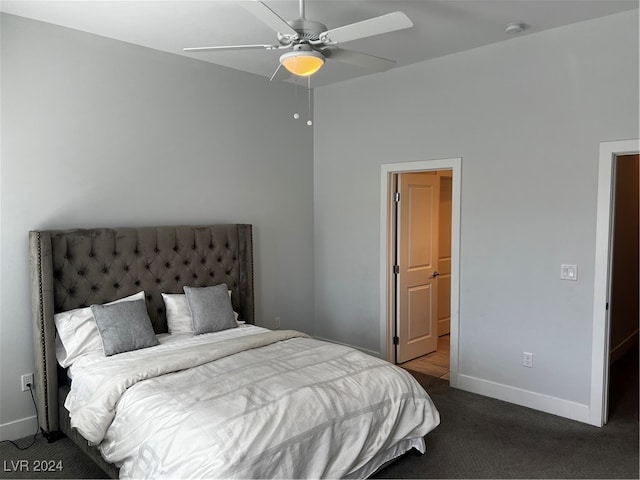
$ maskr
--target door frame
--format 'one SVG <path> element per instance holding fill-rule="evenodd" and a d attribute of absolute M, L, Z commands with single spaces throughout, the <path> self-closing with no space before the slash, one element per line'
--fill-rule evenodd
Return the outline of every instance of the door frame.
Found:
<path fill-rule="evenodd" d="M 452 228 L 451 247 L 450 346 L 450 386 L 455 387 L 457 383 L 459 351 L 458 342 L 459 337 L 460 243 L 461 168 L 462 164 L 462 157 L 451 158 L 382 164 L 380 182 L 380 303 L 380 351 L 382 357 L 391 362 L 395 361 L 395 349 L 393 348 L 394 316 L 394 303 L 392 297 L 395 292 L 392 271 L 392 260 L 394 253 L 394 241 L 391 235 L 393 215 L 390 207 L 393 195 L 392 188 L 392 181 L 393 174 L 443 170 L 452 170 L 452 203 L 451 222 Z"/>
<path fill-rule="evenodd" d="M 594 280 L 592 351 L 591 376 L 591 392 L 589 422 L 593 425 L 602 427 L 608 420 L 608 408 L 610 336 L 609 313 L 607 307 L 609 296 L 611 277 L 611 253 L 612 245 L 611 241 L 613 221 L 614 170 L 616 157 L 629 154 L 636 154 L 640 152 L 640 139 L 600 142 L 596 220 L 596 238 Z"/>

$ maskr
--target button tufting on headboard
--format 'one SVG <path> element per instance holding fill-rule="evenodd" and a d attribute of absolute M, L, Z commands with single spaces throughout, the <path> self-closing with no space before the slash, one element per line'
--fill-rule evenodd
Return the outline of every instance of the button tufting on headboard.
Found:
<path fill-rule="evenodd" d="M 166 331 L 166 322 L 161 293 L 182 293 L 182 286 L 204 286 L 225 282 L 235 293 L 232 298 L 236 310 L 244 310 L 242 299 L 244 295 L 240 288 L 242 279 L 238 260 L 243 254 L 237 225 L 232 224 L 196 227 L 127 228 L 62 231 L 51 231 L 52 258 L 54 275 L 54 306 L 56 311 L 70 310 L 77 307 L 119 298 L 144 290 L 148 295 L 148 310 L 157 333 Z M 246 317 L 253 317 L 247 312 L 241 312 Z"/>

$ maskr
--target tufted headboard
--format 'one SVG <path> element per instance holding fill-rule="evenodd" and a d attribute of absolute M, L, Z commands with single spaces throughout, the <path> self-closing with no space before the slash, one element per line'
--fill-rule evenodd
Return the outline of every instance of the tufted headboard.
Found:
<path fill-rule="evenodd" d="M 35 354 L 34 391 L 38 408 L 40 427 L 46 432 L 58 431 L 58 370 L 55 352 L 55 328 L 53 316 L 59 312 L 115 300 L 145 290 L 147 309 L 156 333 L 168 332 L 162 293 L 183 293 L 183 286 L 207 286 L 226 283 L 232 291 L 232 303 L 241 320 L 254 324 L 252 226 L 245 224 L 227 224 L 225 225 L 59 230 L 30 231 L 30 244 L 31 291 Z"/>

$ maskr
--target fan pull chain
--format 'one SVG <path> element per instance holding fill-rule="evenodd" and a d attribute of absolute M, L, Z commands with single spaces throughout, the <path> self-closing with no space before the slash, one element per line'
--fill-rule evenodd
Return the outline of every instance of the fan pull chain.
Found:
<path fill-rule="evenodd" d="M 307 86 L 308 106 L 308 118 L 307 123 L 308 127 L 313 125 L 312 116 L 311 95 L 310 80 L 310 76 L 308 76 L 307 79 Z"/>
<path fill-rule="evenodd" d="M 308 106 L 307 104 L 308 119 L 306 123 L 309 127 L 313 125 L 312 117 L 313 118 L 311 95 L 310 77 L 307 77 L 307 90 Z M 300 114 L 298 113 L 299 109 L 298 90 L 298 84 L 294 83 L 295 112 L 292 117 L 296 120 L 300 118 Z"/>
<path fill-rule="evenodd" d="M 297 82 L 295 83 L 294 84 L 294 88 L 295 108 L 295 112 L 293 116 L 294 119 L 299 119 L 300 117 L 299 113 L 298 112 L 298 86 Z"/>

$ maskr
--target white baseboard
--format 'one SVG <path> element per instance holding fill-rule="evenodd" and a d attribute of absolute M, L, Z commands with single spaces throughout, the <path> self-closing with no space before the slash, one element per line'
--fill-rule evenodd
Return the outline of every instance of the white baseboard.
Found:
<path fill-rule="evenodd" d="M 327 342 L 341 345 L 353 348 L 367 354 L 380 358 L 382 358 L 381 354 L 380 352 L 366 349 L 356 346 L 341 342 L 324 338 L 322 337 L 314 336 L 315 339 Z"/>
<path fill-rule="evenodd" d="M 458 374 L 455 384 L 456 388 L 526 407 L 585 423 L 590 423 L 590 412 L 589 405 L 582 404 L 575 402 L 518 388 L 481 379 L 465 375 Z"/>
<path fill-rule="evenodd" d="M 37 430 L 37 419 L 36 415 L 31 417 L 28 417 L 4 424 L 0 424 L 0 441 L 9 440 L 17 440 L 28 436 L 32 436 Z"/>

